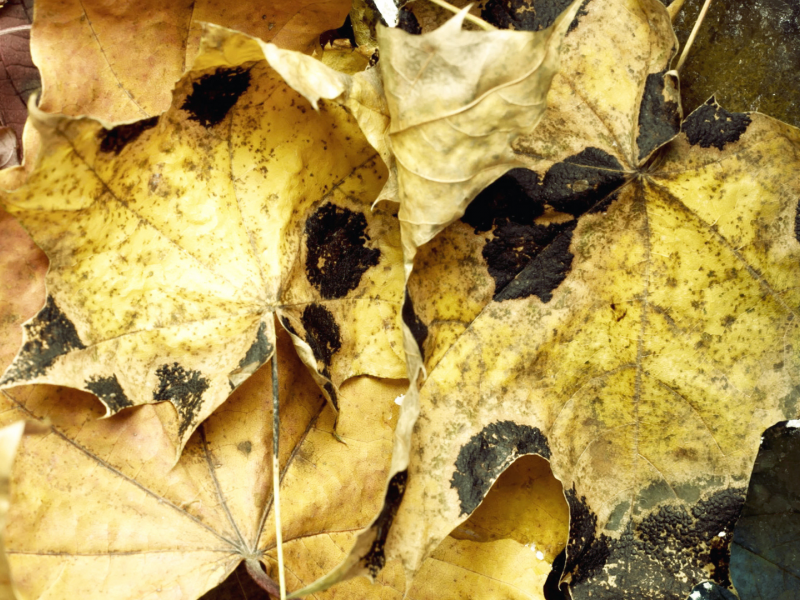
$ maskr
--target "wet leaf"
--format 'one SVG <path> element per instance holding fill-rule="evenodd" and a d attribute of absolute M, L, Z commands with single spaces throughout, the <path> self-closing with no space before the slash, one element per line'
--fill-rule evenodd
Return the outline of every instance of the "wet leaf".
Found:
<path fill-rule="evenodd" d="M 745 503 L 734 533 L 731 551 L 731 578 L 741 598 L 760 598 L 764 600 L 782 600 L 800 597 L 800 485 L 797 475 L 800 459 L 800 421 L 789 421 L 772 427 L 764 433 L 750 482 Z"/>
<path fill-rule="evenodd" d="M 729 587 L 729 546 L 762 430 L 776 421 L 794 417 L 800 364 L 796 273 L 800 252 L 796 230 L 800 136 L 797 130 L 758 114 L 731 113 L 710 100 L 681 123 L 674 76 L 668 70 L 676 45 L 664 6 L 652 1 L 607 2 L 585 2 L 564 43 L 561 71 L 554 79 L 545 116 L 535 132 L 515 143 L 530 168 L 512 170 L 481 193 L 462 218 L 418 251 L 402 315 L 429 375 L 419 391 L 419 416 L 410 439 L 408 471 L 395 456 L 387 497 L 381 514 L 356 550 L 362 564 L 377 570 L 387 561 L 398 557 L 412 574 L 450 530 L 472 513 L 493 482 L 518 455 L 537 454 L 549 460 L 568 497 L 571 519 L 564 577 L 575 598 L 686 598 L 696 584 L 708 580 Z M 413 385 L 399 419 L 415 420 L 415 391 Z M 403 482 L 402 490 L 392 495 L 390 482 Z"/>
<path fill-rule="evenodd" d="M 96 0 L 37 0 L 33 44 L 34 60 L 41 71 L 44 88 L 40 106 L 43 111 L 73 115 L 89 115 L 109 121 L 123 121 L 155 116 L 170 107 L 172 86 L 193 62 L 198 50 L 202 22 L 209 22 L 241 31 L 290 49 L 310 51 L 321 32 L 342 25 L 349 8 L 349 2 L 341 0 L 312 1 L 308 0 L 234 3 L 215 0 L 181 0 L 169 3 L 151 1 L 108 3 Z"/>
<path fill-rule="evenodd" d="M 114 127 L 92 119 L 36 114 L 44 145 L 36 168 L 24 187 L 4 197 L 5 208 L 21 222 L 50 257 L 45 308 L 26 326 L 22 350 L 3 377 L 2 384 L 56 383 L 90 391 L 102 399 L 108 416 L 130 406 L 167 401 L 177 410 L 177 422 L 168 426 L 177 453 L 200 422 L 217 408 L 229 394 L 272 355 L 274 343 L 273 315 L 277 314 L 333 407 L 337 408 L 337 386 L 348 377 L 364 374 L 388 377 L 404 376 L 399 326 L 402 277 L 397 222 L 390 210 L 369 211 L 387 176 L 383 164 L 346 110 L 335 104 L 321 104 L 318 113 L 266 63 L 260 41 L 211 26 L 193 70 L 176 87 L 172 107 L 161 116 Z"/>

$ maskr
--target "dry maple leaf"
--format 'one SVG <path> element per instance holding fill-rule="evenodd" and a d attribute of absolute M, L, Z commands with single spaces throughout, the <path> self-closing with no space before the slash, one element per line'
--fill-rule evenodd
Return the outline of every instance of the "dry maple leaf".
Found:
<path fill-rule="evenodd" d="M 19 418 L 50 420 L 48 436 L 25 437 L 14 467 L 11 508 L 6 544 L 15 584 L 21 598 L 196 598 L 225 578 L 243 559 L 262 560 L 275 545 L 272 505 L 272 420 L 271 373 L 267 367 L 245 382 L 226 404 L 200 425 L 175 466 L 172 443 L 163 423 L 174 415 L 166 405 L 145 406 L 105 419 L 92 396 L 67 388 L 32 386 L 0 391 L 4 423 Z M 307 370 L 292 350 L 289 335 L 282 332 L 277 343 L 282 403 L 280 446 L 283 532 L 288 548 L 317 544 L 319 560 L 324 560 L 324 545 L 367 523 L 381 500 L 397 406 L 391 400 L 405 388 L 405 382 L 356 378 L 343 385 L 342 402 L 348 407 L 340 422 L 339 432 L 345 444 L 332 435 L 335 416 Z M 308 567 L 288 560 L 288 565 L 301 578 Z"/>
<path fill-rule="evenodd" d="M 233 3 L 217 0 L 182 0 L 171 2 L 121 0 L 111 3 L 95 0 L 37 0 L 31 50 L 41 72 L 44 87 L 40 107 L 43 111 L 73 115 L 89 115 L 109 121 L 122 121 L 157 115 L 170 107 L 172 86 L 192 64 L 198 50 L 202 21 L 234 29 L 290 49 L 307 51 L 316 43 L 320 32 L 342 25 L 351 4 L 345 0 L 272 0 L 268 3 L 244 2 Z"/>
<path fill-rule="evenodd" d="M 331 103 L 315 111 L 263 60 L 263 42 L 210 25 L 203 50 L 191 72 L 176 86 L 172 107 L 161 116 L 111 128 L 90 118 L 77 119 L 36 113 L 43 146 L 35 169 L 25 186 L 3 197 L 5 208 L 20 221 L 49 256 L 48 299 L 38 316 L 26 325 L 23 349 L 3 377 L 2 384 L 57 383 L 91 391 L 105 403 L 107 416 L 129 406 L 169 400 L 178 412 L 178 423 L 170 429 L 177 452 L 200 422 L 272 354 L 274 343 L 273 315 L 277 314 L 335 408 L 337 384 L 358 374 L 397 377 L 404 375 L 398 320 L 402 278 L 398 228 L 391 212 L 368 210 L 385 179 L 384 166 L 347 111 Z"/>
<path fill-rule="evenodd" d="M 420 250 L 415 260 L 403 316 L 430 373 L 419 392 L 420 415 L 411 438 L 409 470 L 393 467 L 386 501 L 380 516 L 354 552 L 363 565 L 399 557 L 411 574 L 453 526 L 472 512 L 498 475 L 519 455 L 535 453 L 548 458 L 565 487 L 572 513 L 564 577 L 576 598 L 684 598 L 698 581 L 709 579 L 728 586 L 729 543 L 762 431 L 777 420 L 795 417 L 798 380 L 798 302 L 797 171 L 800 142 L 797 130 L 757 114 L 731 114 L 711 101 L 684 120 L 682 133 L 657 156 L 653 153 L 679 131 L 679 108 L 669 64 L 675 45 L 666 10 L 651 0 L 595 1 L 585 5 L 565 41 L 562 68 L 553 81 L 547 113 L 535 133 L 515 145 L 532 169 L 512 171 L 483 192 L 461 219 Z M 414 385 L 406 399 L 414 411 Z"/>

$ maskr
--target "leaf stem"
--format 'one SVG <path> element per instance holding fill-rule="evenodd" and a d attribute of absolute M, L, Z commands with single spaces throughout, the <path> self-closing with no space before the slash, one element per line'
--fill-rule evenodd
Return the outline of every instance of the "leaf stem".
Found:
<path fill-rule="evenodd" d="M 674 21 L 681 9 L 685 3 L 685 0 L 674 0 L 667 8 L 671 21 Z"/>
<path fill-rule="evenodd" d="M 471 14 L 467 13 L 465 16 L 465 20 L 469 21 L 487 31 L 494 31 L 498 29 L 482 19 Z M 454 13 L 459 13 L 461 10 L 445 0 L 428 0 L 432 3 L 438 6 Z"/>
<path fill-rule="evenodd" d="M 701 25 L 705 17 L 711 3 L 711 0 L 705 0 L 704 4 L 696 21 L 682 52 L 676 67 L 675 70 L 679 71 L 685 62 L 689 52 Z"/>
<path fill-rule="evenodd" d="M 273 417 L 273 463 L 272 467 L 273 479 L 273 490 L 276 536 L 280 600 L 286 600 L 286 593 L 282 541 L 280 506 L 280 495 L 279 491 L 280 481 L 279 448 L 279 433 L 280 429 L 279 400 L 278 366 L 277 361 L 277 344 L 272 357 Z"/>

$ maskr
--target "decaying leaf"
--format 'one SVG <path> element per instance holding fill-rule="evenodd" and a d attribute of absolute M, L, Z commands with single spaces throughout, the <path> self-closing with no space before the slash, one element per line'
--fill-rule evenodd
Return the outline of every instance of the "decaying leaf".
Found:
<path fill-rule="evenodd" d="M 161 116 L 114 127 L 93 119 L 35 114 L 44 143 L 36 168 L 25 186 L 3 197 L 5 208 L 21 222 L 50 257 L 45 308 L 26 326 L 22 350 L 3 377 L 2 384 L 56 383 L 90 391 L 102 399 L 108 416 L 130 406 L 169 400 L 178 412 L 177 422 L 169 427 L 177 452 L 195 429 L 240 384 L 272 355 L 274 344 L 273 316 L 277 314 L 334 408 L 338 407 L 336 386 L 352 375 L 405 376 L 399 329 L 402 276 L 397 219 L 387 210 L 369 211 L 387 176 L 383 163 L 361 133 L 355 120 L 339 105 L 322 103 L 316 112 L 264 60 L 263 42 L 210 25 L 202 51 L 191 72 L 177 85 L 171 108 Z"/>
<path fill-rule="evenodd" d="M 483 31 L 479 32 L 461 30 L 466 8 L 435 31 L 419 36 L 394 28 L 378 28 L 381 57 L 381 69 L 391 121 L 389 131 L 390 146 L 397 165 L 401 221 L 405 261 L 412 260 L 416 249 L 461 215 L 472 198 L 489 183 L 519 163 L 511 148 L 511 142 L 522 134 L 531 132 L 542 116 L 551 79 L 556 72 L 561 41 L 580 5 L 575 1 L 547 30 L 538 32 Z"/>
<path fill-rule="evenodd" d="M 246 33 L 291 49 L 309 51 L 321 32 L 342 25 L 351 4 L 345 0 L 272 0 L 267 3 L 242 2 L 236 3 L 213 0 L 182 0 L 167 3 L 154 1 L 138 2 L 127 0 L 111 3 L 95 0 L 37 0 L 32 46 L 35 62 L 41 71 L 44 88 L 40 108 L 46 112 L 92 116 L 114 122 L 155 116 L 170 107 L 172 86 L 192 64 L 198 50 L 202 22 L 210 22 Z"/>
<path fill-rule="evenodd" d="M 244 558 L 262 559 L 273 568 L 265 553 L 275 547 L 271 503 L 272 401 L 270 368 L 260 370 L 196 430 L 176 466 L 170 437 L 162 425 L 173 413 L 166 405 L 144 406 L 104 419 L 94 398 L 77 390 L 40 385 L 1 391 L 3 423 L 20 418 L 48 418 L 52 426 L 47 435 L 24 439 L 14 467 L 7 544 L 14 580 L 22 598 L 197 598 L 223 580 Z M 332 435 L 335 417 L 305 366 L 296 358 L 289 335 L 281 331 L 278 339 L 281 395 L 281 482 L 284 541 L 319 546 L 332 535 L 364 527 L 380 504 L 397 408 L 392 399 L 406 387 L 405 381 L 378 381 L 368 377 L 352 379 L 342 387 L 341 401 L 344 409 L 338 428 L 343 444 Z"/>
<path fill-rule="evenodd" d="M 576 598 L 685 598 L 696 583 L 709 579 L 729 587 L 729 545 L 762 431 L 777 420 L 796 417 L 800 366 L 797 208 L 800 137 L 797 130 L 758 114 L 730 113 L 711 100 L 682 122 L 669 63 L 676 45 L 663 4 L 646 0 L 586 2 L 564 43 L 563 67 L 553 81 L 546 115 L 535 132 L 515 144 L 530 165 L 500 178 L 472 203 L 463 218 L 419 250 L 402 315 L 429 372 L 419 394 L 420 415 L 411 438 L 409 470 L 393 468 L 386 501 L 380 516 L 355 551 L 363 565 L 376 571 L 388 560 L 399 557 L 412 575 L 452 527 L 470 515 L 497 476 L 519 455 L 536 454 L 549 459 L 570 503 L 571 523 L 564 578 Z"/>
<path fill-rule="evenodd" d="M 794 416 L 799 373 L 796 270 L 800 254 L 795 226 L 800 186 L 794 176 L 800 157 L 800 136 L 796 130 L 757 114 L 731 114 L 712 102 L 691 115 L 659 164 L 592 193 L 583 193 L 588 170 L 557 162 L 544 177 L 563 167 L 559 183 L 582 192 L 561 199 L 568 208 L 584 205 L 583 211 L 547 223 L 535 220 L 553 208 L 541 186 L 524 189 L 513 177 L 499 182 L 473 204 L 462 223 L 455 225 L 449 253 L 435 239 L 428 252 L 421 252 L 409 285 L 414 311 L 410 325 L 430 360 L 429 377 L 420 391 L 421 418 L 417 421 L 406 490 L 387 541 L 387 556 L 401 555 L 412 572 L 450 526 L 471 513 L 492 481 L 518 454 L 536 453 L 550 459 L 555 475 L 564 483 L 572 514 L 565 574 L 576 598 L 684 598 L 704 578 L 729 586 L 728 548 L 762 430 L 776 421 Z M 437 275 L 449 265 L 465 280 L 473 308 L 489 300 L 473 319 L 461 323 L 452 291 Z M 491 259 L 498 256 L 518 261 L 517 273 L 501 280 L 493 275 Z M 513 233 L 521 243 L 528 239 L 530 256 L 522 261 L 512 248 L 495 253 Z M 454 312 L 451 327 L 428 328 L 448 310 Z"/>

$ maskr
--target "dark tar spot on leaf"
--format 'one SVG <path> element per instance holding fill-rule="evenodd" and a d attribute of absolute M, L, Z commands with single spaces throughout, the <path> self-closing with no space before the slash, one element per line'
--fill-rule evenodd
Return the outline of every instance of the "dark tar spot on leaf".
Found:
<path fill-rule="evenodd" d="M 281 323 L 285 330 L 294 335 L 299 337 L 298 333 L 289 320 L 285 316 L 280 316 L 279 319 Z"/>
<path fill-rule="evenodd" d="M 717 104 L 713 97 L 693 112 L 686 118 L 681 127 L 691 145 L 698 145 L 704 148 L 715 147 L 721 151 L 726 144 L 737 142 L 752 121 L 748 114 L 729 112 Z"/>
<path fill-rule="evenodd" d="M 648 75 L 639 111 L 637 145 L 639 149 L 639 159 L 641 160 L 648 156 L 659 147 L 677 135 L 680 130 L 680 120 L 681 116 L 679 103 L 665 99 L 665 85 L 666 69 L 665 71 Z"/>
<path fill-rule="evenodd" d="M 102 129 L 97 133 L 100 140 L 100 150 L 105 153 L 113 153 L 117 156 L 128 145 L 136 140 L 146 131 L 156 126 L 158 122 L 158 116 L 128 124 L 120 125 L 110 129 Z"/>
<path fill-rule="evenodd" d="M 199 371 L 193 370 L 187 371 L 176 362 L 171 365 L 161 365 L 155 373 L 159 378 L 159 386 L 152 396 L 155 401 L 170 401 L 177 410 L 179 421 L 179 434 L 181 438 L 187 430 L 196 423 L 201 406 L 203 393 L 209 388 L 209 382 Z"/>
<path fill-rule="evenodd" d="M 249 455 L 252 450 L 252 443 L 249 441 L 244 441 L 237 444 L 237 449 L 241 452 L 246 455 Z"/>
<path fill-rule="evenodd" d="M 44 374 L 56 361 L 60 357 L 72 351 L 87 348 L 81 341 L 74 325 L 59 308 L 52 297 L 48 295 L 45 305 L 32 321 L 24 326 L 27 336 L 27 340 L 23 345 L 18 355 L 9 367 L 0 384 L 33 379 Z"/>
<path fill-rule="evenodd" d="M 622 166 L 615 157 L 598 148 L 590 147 L 554 165 L 546 173 L 540 190 L 525 189 L 529 194 L 534 193 L 540 194 L 543 201 L 552 206 L 557 210 L 577 217 L 585 213 L 624 183 L 626 178 Z"/>
<path fill-rule="evenodd" d="M 324 382 L 323 388 L 331 402 L 335 410 L 339 411 L 338 395 L 336 389 L 330 381 Z"/>
<path fill-rule="evenodd" d="M 315 357 L 322 365 L 320 372 L 326 377 L 330 377 L 329 369 L 333 356 L 341 347 L 340 330 L 332 313 L 323 306 L 318 304 L 310 304 L 304 310 L 301 320 L 306 332 L 306 341 L 310 346 Z"/>
<path fill-rule="evenodd" d="M 542 302 L 547 303 L 552 299 L 554 290 L 560 285 L 569 274 L 574 256 L 569 250 L 575 224 L 573 221 L 571 228 L 565 230 L 551 243 L 538 253 L 532 259 L 508 285 L 495 295 L 494 300 L 499 301 L 524 298 L 536 295 Z"/>
<path fill-rule="evenodd" d="M 529 31 L 538 31 L 546 28 L 553 24 L 560 13 L 571 4 L 573 0 L 489 0 L 482 10 L 481 15 L 483 19 L 499 28 Z"/>
<path fill-rule="evenodd" d="M 602 150 L 591 147 L 552 166 L 542 180 L 534 171 L 515 168 L 483 190 L 469 206 L 461 220 L 475 228 L 476 233 L 494 229 L 482 252 L 489 273 L 495 281 L 494 300 L 499 301 L 536 295 L 544 302 L 549 302 L 553 292 L 568 275 L 573 257 L 569 249 L 572 233 L 577 224 L 575 220 L 537 224 L 536 219 L 545 214 L 546 208 L 577 217 L 589 212 L 604 212 L 616 196 L 616 191 L 627 179 L 618 160 Z"/>
<path fill-rule="evenodd" d="M 744 501 L 744 489 L 730 488 L 712 493 L 688 508 L 668 502 L 660 504 L 648 511 L 638 524 L 632 525 L 630 521 L 618 540 L 596 532 L 597 520 L 582 498 L 578 500 L 573 490 L 566 493 L 570 511 L 570 539 L 567 550 L 567 573 L 571 573 L 572 586 L 587 586 L 579 595 L 590 593 L 592 597 L 604 600 L 631 600 L 646 597 L 655 600 L 684 600 L 698 582 L 709 579 L 724 587 L 730 586 L 729 565 L 732 533 Z"/>
<path fill-rule="evenodd" d="M 325 299 L 341 298 L 358 287 L 362 276 L 369 268 L 378 264 L 381 255 L 380 250 L 366 247 L 369 237 L 366 232 L 367 223 L 365 215 L 328 203 L 316 210 L 306 223 L 306 272 L 309 280 Z"/>
<path fill-rule="evenodd" d="M 198 81 L 193 82 L 193 91 L 186 99 L 180 108 L 190 113 L 189 119 L 198 122 L 206 128 L 212 127 L 222 122 L 239 98 L 249 87 L 251 77 L 249 71 L 240 67 L 232 69 L 218 69 L 215 73 L 202 76 Z"/>
<path fill-rule="evenodd" d="M 543 592 L 545 600 L 568 600 L 568 592 L 565 591 L 566 583 L 563 587 L 560 582 L 564 569 L 566 561 L 566 547 L 556 557 L 552 563 L 552 567 L 543 587 Z"/>
<path fill-rule="evenodd" d="M 570 25 L 567 31 L 567 35 L 573 31 L 577 28 L 582 17 L 587 15 L 588 11 L 585 9 L 591 0 L 583 0 L 583 1 L 577 12 L 576 16 Z"/>
<path fill-rule="evenodd" d="M 362 557 L 361 562 L 369 571 L 373 578 L 377 576 L 378 572 L 382 569 L 386 562 L 384 550 L 386 540 L 391 526 L 398 510 L 406 488 L 407 476 L 407 469 L 394 474 L 389 482 L 383 506 L 371 529 L 376 530 L 376 537 L 367 553 Z"/>
<path fill-rule="evenodd" d="M 796 208 L 795 221 L 795 225 L 794 230 L 796 239 L 800 242 L 800 201 L 799 199 Z"/>
<path fill-rule="evenodd" d="M 457 490 L 459 496 L 461 515 L 469 515 L 476 509 L 501 473 L 518 457 L 529 454 L 537 454 L 547 459 L 551 458 L 547 440 L 538 428 L 517 424 L 511 421 L 499 421 L 486 426 L 482 431 L 472 437 L 460 450 L 455 466 L 455 471 L 451 480 L 451 487 Z"/>
<path fill-rule="evenodd" d="M 407 7 L 401 7 L 399 13 L 398 28 L 412 35 L 418 35 L 422 33 L 422 29 L 415 15 Z"/>
<path fill-rule="evenodd" d="M 424 343 L 428 335 L 428 327 L 419 319 L 414 310 L 413 302 L 406 288 L 404 303 L 402 309 L 402 317 L 405 324 L 411 332 L 419 348 L 421 355 L 424 361 Z"/>
<path fill-rule="evenodd" d="M 255 340 L 242 359 L 239 363 L 239 367 L 242 368 L 252 365 L 262 366 L 273 352 L 273 347 L 266 335 L 266 324 L 261 321 Z"/>
<path fill-rule="evenodd" d="M 566 550 L 567 558 L 563 573 L 572 573 L 572 582 L 579 582 L 602 570 L 610 554 L 607 536 L 603 535 L 597 536 L 597 517 L 588 507 L 585 497 L 578 497 L 574 487 L 565 491 L 565 495 L 569 508 L 570 520 L 568 544 Z"/>
<path fill-rule="evenodd" d="M 109 409 L 110 413 L 115 413 L 127 407 L 133 406 L 133 402 L 130 401 L 125 394 L 116 376 L 113 374 L 109 377 L 96 377 L 85 382 L 86 388 L 100 399 Z"/>
<path fill-rule="evenodd" d="M 489 231 L 494 225 L 509 222 L 524 224 L 532 224 L 536 218 L 544 214 L 545 207 L 540 198 L 528 196 L 525 187 L 534 191 L 539 179 L 535 172 L 525 169 L 513 169 L 480 192 L 467 208 L 461 220 L 474 228 L 476 233 Z"/>

